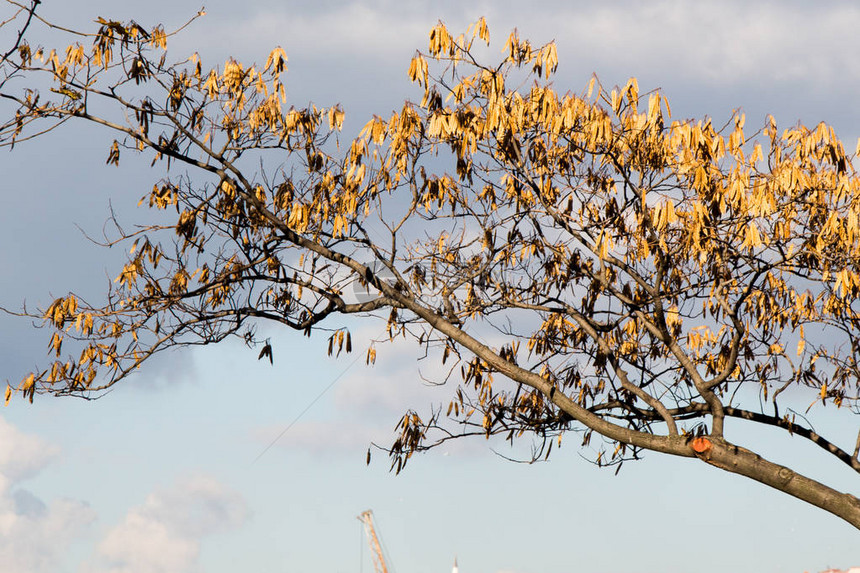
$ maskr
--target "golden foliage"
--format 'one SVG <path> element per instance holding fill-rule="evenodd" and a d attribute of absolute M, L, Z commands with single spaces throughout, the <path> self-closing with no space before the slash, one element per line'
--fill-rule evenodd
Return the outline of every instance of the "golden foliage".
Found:
<path fill-rule="evenodd" d="M 120 239 L 135 243 L 105 305 L 86 305 L 73 295 L 54 300 L 41 317 L 55 331 L 49 347 L 57 359 L 49 369 L 27 375 L 15 389 L 31 400 L 35 392 L 84 393 L 106 389 L 164 348 L 240 335 L 253 345 L 255 321 L 275 321 L 307 334 L 334 315 L 379 313 L 389 337 L 412 336 L 427 349 L 459 364 L 462 382 L 446 412 L 465 428 L 514 438 L 531 431 L 550 449 L 575 420 L 606 435 L 679 437 L 708 422 L 711 439 L 699 438 L 677 451 L 705 453 L 721 440 L 724 418 L 739 414 L 732 396 L 769 400 L 778 414 L 756 414 L 770 425 L 786 427 L 777 400 L 789 386 L 823 404 L 858 406 L 860 318 L 860 178 L 832 127 L 799 125 L 780 131 L 772 117 L 759 132 L 747 133 L 741 112 L 725 122 L 673 119 L 667 98 L 657 91 L 642 93 L 636 79 L 607 90 L 594 78 L 580 94 L 559 91 L 548 81 L 559 68 L 555 43 L 537 46 L 510 33 L 500 62 L 480 63 L 470 46 L 476 37 L 489 44 L 490 33 L 483 19 L 455 38 L 441 22 L 430 31 L 428 50 L 412 57 L 406 75 L 424 94 L 390 115 L 370 117 L 354 140 L 341 144 L 344 112 L 341 106 L 288 108 L 281 76 L 286 70 L 287 54 L 276 47 L 261 70 L 229 58 L 220 69 L 206 69 L 198 56 L 173 66 L 164 64 L 165 31 L 102 19 L 92 46 L 33 52 L 24 42 L 4 64 L 23 74 L 47 74 L 57 101 L 1 89 L 19 105 L 15 118 L 0 126 L 0 144 L 11 145 L 33 122 L 88 118 L 114 132 L 107 163 L 119 164 L 121 147 L 150 151 L 155 159 L 183 163 L 201 178 L 164 177 L 140 203 L 176 215 L 175 225 L 150 224 Z M 442 414 L 403 416 L 393 454 L 397 470 L 419 448 Z M 329 339 L 329 355 L 354 349 L 349 331 L 335 326 Z M 617 447 L 598 462 L 620 464 L 639 448 L 614 436 Z M 80 358 L 61 361 L 61 349 L 72 337 L 84 346 Z M 477 334 L 490 324 L 502 335 L 495 350 Z M 103 105 L 123 110 L 127 124 L 99 116 Z M 367 341 L 366 362 L 376 361 L 375 345 Z M 276 167 L 247 171 L 272 159 Z"/>

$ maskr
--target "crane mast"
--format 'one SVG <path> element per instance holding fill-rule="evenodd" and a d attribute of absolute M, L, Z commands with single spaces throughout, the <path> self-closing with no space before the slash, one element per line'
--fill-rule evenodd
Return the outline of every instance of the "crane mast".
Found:
<path fill-rule="evenodd" d="M 376 573 L 388 573 L 388 569 L 384 557 L 381 545 L 377 536 L 373 523 L 372 511 L 368 510 L 360 514 L 358 518 L 364 525 L 368 540 L 372 553 Z"/>

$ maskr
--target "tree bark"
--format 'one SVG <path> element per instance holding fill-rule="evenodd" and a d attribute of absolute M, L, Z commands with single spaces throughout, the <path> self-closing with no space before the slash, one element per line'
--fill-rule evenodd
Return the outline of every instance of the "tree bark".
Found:
<path fill-rule="evenodd" d="M 705 462 L 718 468 L 750 478 L 816 506 L 845 520 L 856 528 L 860 530 L 860 500 L 852 494 L 841 492 L 810 478 L 802 475 L 786 467 L 772 462 L 749 450 L 719 439 L 709 440 L 712 447 L 697 456 Z"/>

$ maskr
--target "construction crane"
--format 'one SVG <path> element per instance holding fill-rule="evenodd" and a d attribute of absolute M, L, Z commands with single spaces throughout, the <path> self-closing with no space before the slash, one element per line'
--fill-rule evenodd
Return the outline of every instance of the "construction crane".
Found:
<path fill-rule="evenodd" d="M 388 569 L 379 539 L 375 531 L 373 523 L 372 510 L 366 510 L 357 517 L 364 524 L 367 537 L 371 549 L 376 573 L 388 573 Z"/>

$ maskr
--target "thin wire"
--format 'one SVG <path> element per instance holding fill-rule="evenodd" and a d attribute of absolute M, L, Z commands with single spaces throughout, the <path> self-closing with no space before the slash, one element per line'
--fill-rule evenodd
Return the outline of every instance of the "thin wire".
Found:
<path fill-rule="evenodd" d="M 378 518 L 375 519 L 376 525 L 376 533 L 387 567 L 387 569 L 393 573 L 396 573 L 396 570 L 393 565 L 389 551 L 388 551 L 383 538 L 381 534 L 381 529 L 380 524 Z"/>
<path fill-rule="evenodd" d="M 272 447 L 313 407 L 315 403 L 321 399 L 326 392 L 334 386 L 339 380 L 359 359 L 361 355 L 357 355 L 355 359 L 333 379 L 331 383 L 327 386 L 300 412 L 284 429 L 277 437 L 262 450 L 250 464 L 252 466 Z"/>
<path fill-rule="evenodd" d="M 360 540 L 360 573 L 363 573 L 363 564 L 364 566 L 363 555 L 365 542 L 364 537 L 364 526 L 363 522 L 360 526 L 359 534 Z"/>

